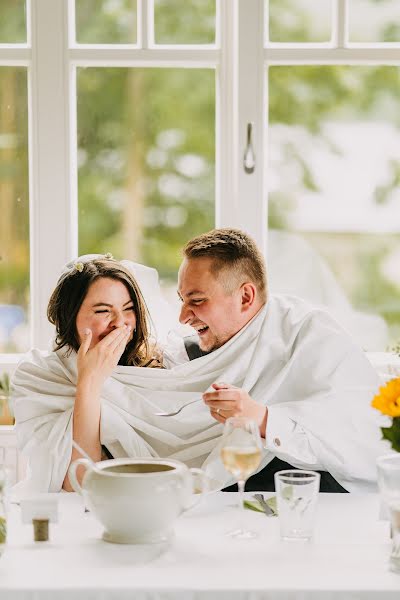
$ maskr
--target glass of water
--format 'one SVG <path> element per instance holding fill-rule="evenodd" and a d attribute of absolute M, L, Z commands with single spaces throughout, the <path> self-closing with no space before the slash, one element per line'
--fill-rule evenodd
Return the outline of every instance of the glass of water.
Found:
<path fill-rule="evenodd" d="M 396 573 L 400 573 L 400 453 L 397 452 L 377 458 L 378 478 L 379 488 L 383 499 L 388 508 L 390 514 L 392 545 L 390 557 L 390 569 Z"/>
<path fill-rule="evenodd" d="M 5 548 L 6 541 L 7 537 L 7 529 L 6 506 L 6 500 L 5 496 L 6 490 L 6 471 L 4 467 L 0 463 L 0 556 L 1 556 Z M 0 450 L 3 450 L 2 447 Z"/>
<path fill-rule="evenodd" d="M 277 501 L 277 505 L 279 517 L 281 538 L 284 540 L 299 540 L 307 541 L 312 538 L 316 504 L 319 492 L 320 478 L 320 474 L 314 471 L 298 470 L 288 470 L 280 471 L 275 474 L 275 486 Z"/>

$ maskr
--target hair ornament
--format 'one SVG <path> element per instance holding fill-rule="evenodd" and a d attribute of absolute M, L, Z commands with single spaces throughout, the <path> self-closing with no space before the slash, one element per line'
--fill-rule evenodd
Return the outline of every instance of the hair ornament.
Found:
<path fill-rule="evenodd" d="M 84 264 L 81 262 L 75 262 L 74 265 L 75 270 L 81 273 L 82 272 L 84 268 Z"/>
<path fill-rule="evenodd" d="M 105 259 L 114 259 L 113 255 L 111 254 L 113 253 L 107 252 L 104 256 Z"/>

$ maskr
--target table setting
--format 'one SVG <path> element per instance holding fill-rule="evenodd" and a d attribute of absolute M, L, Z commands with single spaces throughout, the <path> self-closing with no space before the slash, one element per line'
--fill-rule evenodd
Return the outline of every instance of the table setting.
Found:
<path fill-rule="evenodd" d="M 237 480 L 239 493 L 214 491 L 208 487 L 206 474 L 199 469 L 190 469 L 178 461 L 159 459 L 112 459 L 95 463 L 88 457 L 77 460 L 70 467 L 69 476 L 76 493 L 42 494 L 6 502 L 4 480 L 0 486 L 0 506 L 6 507 L 0 561 L 0 595 L 8 600 L 67 599 L 148 599 L 225 598 L 229 599 L 296 598 L 400 598 L 400 575 L 397 562 L 399 524 L 393 516 L 393 503 L 398 506 L 400 454 L 396 453 L 383 458 L 378 467 L 380 494 L 339 494 L 319 493 L 319 473 L 298 469 L 275 473 L 275 493 L 248 493 L 243 491 L 245 481 L 256 468 L 261 456 L 261 443 L 258 430 L 250 419 L 232 418 L 227 420 L 221 442 L 221 459 L 225 467 Z M 77 476 L 77 466 L 87 468 L 81 481 Z M 382 512 L 383 502 L 389 507 L 390 522 Z"/>
<path fill-rule="evenodd" d="M 267 591 L 271 598 L 317 597 L 322 598 L 345 597 L 360 598 L 399 598 L 400 577 L 387 568 L 391 542 L 389 522 L 379 519 L 380 500 L 379 495 L 319 494 L 312 542 L 283 542 L 280 535 L 279 518 L 251 510 L 245 510 L 245 525 L 258 534 L 252 539 L 229 538 L 225 534 L 237 520 L 237 493 L 211 493 L 175 521 L 173 537 L 168 542 L 155 544 L 118 544 L 102 541 L 103 527 L 91 512 L 85 512 L 83 499 L 78 494 L 56 493 L 59 509 L 58 523 L 50 523 L 48 542 L 33 542 L 33 526 L 21 523 L 21 506 L 10 504 L 7 548 L 0 560 L 0 592 L 6 599 L 61 598 L 215 598 L 265 598 Z M 246 499 L 252 500 L 253 494 L 245 493 Z"/>

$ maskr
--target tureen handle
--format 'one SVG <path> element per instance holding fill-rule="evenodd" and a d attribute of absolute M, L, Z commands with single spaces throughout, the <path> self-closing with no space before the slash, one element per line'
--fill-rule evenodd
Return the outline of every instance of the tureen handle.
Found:
<path fill-rule="evenodd" d="M 71 485 L 76 492 L 82 495 L 83 491 L 81 486 L 78 481 L 76 474 L 76 470 L 79 465 L 83 465 L 87 468 L 92 468 L 89 460 L 85 458 L 80 458 L 71 463 L 69 469 L 68 474 Z"/>
<path fill-rule="evenodd" d="M 190 468 L 189 470 L 192 476 L 191 480 L 190 501 L 184 506 L 183 510 L 185 511 L 193 507 L 199 503 L 203 497 L 209 490 L 209 479 L 205 472 L 201 469 L 195 468 Z M 196 487 L 194 484 L 194 480 L 196 480 Z M 199 487 L 198 493 L 194 494 L 197 492 L 197 487 Z"/>

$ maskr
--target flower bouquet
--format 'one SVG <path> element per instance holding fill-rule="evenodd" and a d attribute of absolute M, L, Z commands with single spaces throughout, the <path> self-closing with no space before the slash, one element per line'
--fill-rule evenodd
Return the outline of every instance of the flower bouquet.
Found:
<path fill-rule="evenodd" d="M 381 412 L 382 414 L 392 418 L 392 424 L 388 427 L 381 427 L 382 435 L 384 439 L 388 440 L 395 451 L 400 452 L 400 376 L 387 382 L 384 386 L 380 387 L 379 392 L 372 400 L 372 406 Z"/>
<path fill-rule="evenodd" d="M 400 454 L 393 453 L 378 458 L 377 462 L 378 472 L 378 481 L 381 494 L 390 514 L 391 528 L 392 546 L 390 558 L 390 569 L 400 574 Z M 387 382 L 384 386 L 380 387 L 379 392 L 372 400 L 372 406 L 388 417 L 392 419 L 390 426 L 381 428 L 383 438 L 390 442 L 393 450 L 400 453 L 400 376 Z"/>

